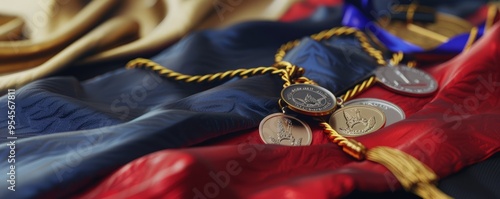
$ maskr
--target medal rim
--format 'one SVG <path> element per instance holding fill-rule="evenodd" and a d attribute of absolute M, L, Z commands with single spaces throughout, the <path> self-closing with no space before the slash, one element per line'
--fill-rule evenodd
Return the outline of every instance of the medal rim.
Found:
<path fill-rule="evenodd" d="M 291 85 L 286 87 L 282 89 L 281 94 L 281 98 L 287 105 L 289 109 L 298 113 L 310 116 L 324 116 L 334 112 L 336 110 L 337 104 L 337 100 L 334 94 L 325 88 L 317 85 L 309 84 L 293 84 Z M 302 86 L 300 85 L 310 86 L 322 91 L 328 95 L 332 100 L 333 104 L 332 108 L 324 111 L 310 111 L 297 107 L 290 103 L 286 99 L 284 95 L 285 90 L 293 86 Z"/>
<path fill-rule="evenodd" d="M 415 68 L 411 68 L 406 66 L 400 65 L 396 65 L 398 66 L 381 66 L 376 68 L 374 73 L 376 77 L 378 82 L 379 82 L 386 88 L 396 93 L 397 93 L 408 96 L 417 97 L 424 97 L 429 96 L 433 94 L 438 90 L 439 86 L 435 78 L 428 73 L 422 70 Z M 423 78 L 424 77 L 426 76 L 430 77 L 430 83 L 434 83 L 436 86 L 433 87 L 428 91 L 418 93 L 416 92 L 409 92 L 389 84 L 388 84 L 381 80 L 381 79 L 385 77 L 382 75 L 378 75 L 378 70 L 382 68 L 383 69 L 390 67 L 396 67 L 405 68 L 409 70 L 418 71 L 418 73 L 414 73 L 419 75 L 424 74 Z"/>
<path fill-rule="evenodd" d="M 293 119 L 300 122 L 305 128 L 308 136 L 309 138 L 307 143 L 299 145 L 300 146 L 310 146 L 312 142 L 312 130 L 308 124 L 301 120 L 295 117 L 282 113 L 274 113 L 267 116 L 262 119 L 259 125 L 259 134 L 262 141 L 266 144 L 274 144 L 276 143 L 268 143 L 265 138 L 264 138 L 262 129 L 265 122 L 271 118 L 278 116 L 278 115 Z M 299 146 L 287 145 L 277 144 L 277 145 L 286 146 L 297 147 Z"/>
<path fill-rule="evenodd" d="M 329 118 L 328 122 L 337 133 L 345 137 L 357 137 L 370 134 L 384 127 L 386 122 L 386 117 L 384 112 L 377 107 L 366 105 L 351 105 L 340 108 L 334 112 Z M 336 130 L 338 129 L 332 124 L 332 118 L 334 117 L 335 113 L 340 111 L 344 109 L 353 108 L 355 107 L 362 107 L 377 110 L 374 112 L 377 112 L 382 115 L 383 121 L 381 126 L 375 130 L 361 135 L 347 135 Z"/>
<path fill-rule="evenodd" d="M 388 104 L 396 110 L 402 118 L 399 121 L 406 119 L 406 114 L 402 108 L 395 104 L 391 102 L 385 100 L 374 98 L 357 98 L 359 99 L 354 99 L 344 103 L 345 106 L 364 105 L 362 104 L 355 104 L 353 103 L 364 101 L 377 101 L 384 104 Z M 387 115 L 385 115 L 385 122 L 384 126 L 388 126 L 387 121 Z M 375 106 L 371 106 L 377 108 L 381 111 L 384 112 L 383 110 L 380 110 L 380 108 Z M 369 106 L 371 105 L 367 105 L 365 106 Z M 395 121 L 394 123 L 396 123 Z M 389 125 L 391 125 L 390 123 Z"/>

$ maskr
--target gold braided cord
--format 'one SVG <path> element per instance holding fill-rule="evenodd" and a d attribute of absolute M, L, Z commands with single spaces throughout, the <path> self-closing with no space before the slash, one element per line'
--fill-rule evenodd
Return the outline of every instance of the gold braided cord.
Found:
<path fill-rule="evenodd" d="M 342 149 L 342 150 L 351 156 L 358 160 L 364 160 L 365 158 L 366 150 L 365 146 L 358 142 L 352 139 L 348 139 L 344 137 L 341 135 L 330 126 L 328 122 L 323 121 L 319 123 L 321 124 L 319 125 L 323 128 L 323 132 L 327 135 L 329 140 L 334 143 L 343 148 Z"/>
<path fill-rule="evenodd" d="M 492 4 L 488 6 L 487 19 L 485 23 L 485 30 L 488 31 L 491 27 L 493 24 L 494 20 L 498 14 L 499 8 L 497 5 Z"/>
<path fill-rule="evenodd" d="M 325 121 L 321 121 L 320 125 L 330 141 L 341 147 L 344 152 L 358 160 L 362 160 L 367 159 L 383 165 L 391 171 L 406 190 L 414 193 L 424 198 L 450 198 L 438 190 L 434 184 L 438 179 L 434 172 L 416 159 L 405 153 L 388 147 L 377 147 L 369 150 L 362 144 L 352 139 L 348 139 L 339 134 Z M 248 69 L 237 69 L 213 74 L 201 75 L 187 75 L 176 72 L 166 68 L 150 60 L 140 58 L 132 60 L 127 64 L 127 68 L 145 68 L 153 71 L 164 77 L 170 78 L 178 81 L 191 82 L 198 82 L 221 80 L 238 76 L 245 77 L 256 75 L 271 74 L 279 74 L 284 82 L 283 87 L 286 87 L 294 83 L 317 84 L 314 81 L 302 76 L 304 73 L 304 69 L 282 61 L 287 51 L 299 44 L 299 40 L 295 40 L 283 45 L 278 51 L 275 57 L 277 63 L 270 67 L 260 67 Z M 379 65 L 388 65 L 384 59 L 381 52 L 372 47 L 364 33 L 352 28 L 341 27 L 321 32 L 310 37 L 317 40 L 329 38 L 335 35 L 350 35 L 354 34 L 359 40 L 363 49 L 376 59 Z M 372 76 L 345 93 L 341 98 L 343 101 L 347 101 L 376 83 L 376 77 Z M 396 65 L 403 60 L 403 53 L 399 52 L 394 54 L 391 60 L 391 64 Z M 279 103 L 281 107 L 281 99 Z"/>
<path fill-rule="evenodd" d="M 300 44 L 300 40 L 292 40 L 294 41 L 290 41 L 285 44 L 284 44 L 280 47 L 275 55 L 275 61 L 278 62 L 282 61 L 284 56 L 286 55 L 286 52 L 290 50 L 294 47 Z"/>
<path fill-rule="evenodd" d="M 312 80 L 311 80 L 306 77 L 302 77 L 304 76 L 300 77 L 299 77 L 294 80 L 294 83 L 296 83 L 309 84 L 318 85 L 317 83 Z"/>
<path fill-rule="evenodd" d="M 259 67 L 248 69 L 241 69 L 231 70 L 224 72 L 212 74 L 200 75 L 187 75 L 180 73 L 174 71 L 164 67 L 148 59 L 141 58 L 137 58 L 128 62 L 126 68 L 145 68 L 155 72 L 161 76 L 179 81 L 200 83 L 201 82 L 208 81 L 221 80 L 238 76 L 244 77 L 248 76 L 268 74 L 276 74 L 280 75 L 282 80 L 285 82 L 283 86 L 284 87 L 291 85 L 290 76 L 289 72 L 286 70 L 290 70 L 294 73 L 299 70 L 291 69 L 296 67 L 291 65 L 285 69 L 278 67 Z"/>
<path fill-rule="evenodd" d="M 413 23 L 413 20 L 415 12 L 418 6 L 418 5 L 414 3 L 416 2 L 412 2 L 409 6 L 407 10 L 407 14 L 406 16 L 408 25 L 409 24 Z"/>
<path fill-rule="evenodd" d="M 324 128 L 324 132 L 328 134 L 328 138 L 333 142 L 342 147 L 343 151 L 355 158 L 359 160 L 363 160 L 366 152 L 366 148 L 360 143 L 356 141 L 351 139 L 347 139 L 341 135 L 336 132 L 328 123 L 324 122 L 325 123 L 319 124 Z M 352 99 L 359 94 L 370 88 L 370 87 L 376 83 L 376 76 L 371 76 L 359 84 L 358 84 L 353 88 L 349 90 L 343 95 L 340 98 L 345 102 Z M 391 60 L 391 65 L 396 65 L 400 63 L 403 59 L 404 55 L 401 51 L 397 53 L 393 54 L 393 58 Z"/>
<path fill-rule="evenodd" d="M 451 198 L 439 190 L 435 185 L 438 179 L 437 175 L 428 167 L 414 157 L 399 150 L 388 147 L 376 147 L 369 150 L 366 154 L 366 158 L 371 161 L 384 165 L 398 180 L 406 191 L 412 192 L 421 197 L 427 199 L 427 198 L 436 199 L 447 199 Z"/>
<path fill-rule="evenodd" d="M 492 4 L 488 6 L 487 17 L 484 28 L 485 32 L 489 30 L 493 24 L 495 18 L 498 13 L 499 9 L 497 6 Z M 477 27 L 473 27 L 470 32 L 468 39 L 465 46 L 464 47 L 464 51 L 468 51 L 472 46 L 475 41 L 477 40 L 477 36 L 478 32 L 479 31 Z"/>
<path fill-rule="evenodd" d="M 398 53 L 394 53 L 393 56 L 390 61 L 390 64 L 394 66 L 397 65 L 403 60 L 404 56 L 403 52 L 399 51 Z"/>
<path fill-rule="evenodd" d="M 376 76 L 372 76 L 367 79 L 362 82 L 363 83 L 358 84 L 353 88 L 349 90 L 342 96 L 341 97 L 344 102 L 354 98 L 354 97 L 363 92 L 369 88 L 376 83 Z M 392 58 L 390 61 L 391 65 L 397 65 L 403 60 L 404 56 L 403 52 L 399 51 L 401 52 L 395 53 L 394 53 Z M 410 67 L 414 67 L 417 63 L 413 61 L 414 62 L 408 62 L 408 66 Z"/>
<path fill-rule="evenodd" d="M 363 92 L 369 88 L 374 84 L 376 83 L 376 77 L 374 76 L 372 76 L 370 77 L 362 82 L 363 83 L 358 84 L 353 88 L 349 90 L 342 96 L 341 97 L 344 102 L 345 102 L 353 98 L 360 93 Z"/>
<path fill-rule="evenodd" d="M 478 32 L 478 28 L 477 27 L 473 27 L 470 32 L 468 39 L 465 46 L 464 47 L 464 51 L 468 51 L 471 48 L 477 37 Z"/>
<path fill-rule="evenodd" d="M 370 43 L 367 36 L 362 32 L 355 28 L 349 27 L 339 27 L 323 31 L 316 34 L 310 36 L 312 39 L 317 40 L 329 39 L 333 36 L 350 35 L 354 35 L 359 41 L 362 48 L 371 56 L 376 60 L 379 65 L 387 65 L 387 62 L 385 60 L 381 51 L 374 48 Z M 354 88 L 346 92 L 341 98 L 345 101 L 350 100 L 358 94 L 364 91 L 374 84 L 376 83 L 376 77 L 372 76 L 360 84 L 356 85 Z M 278 50 L 275 56 L 275 61 L 278 62 L 282 61 L 287 51 L 300 44 L 300 40 L 293 40 L 281 46 Z M 402 52 L 394 53 L 390 62 L 392 65 L 396 65 L 400 63 L 403 59 L 404 55 Z M 411 62 L 412 67 L 416 65 L 416 62 Z"/>
<path fill-rule="evenodd" d="M 417 66 L 417 62 L 415 61 L 410 61 L 407 63 L 407 67 L 412 68 L 416 67 Z"/>
<path fill-rule="evenodd" d="M 378 147 L 367 151 L 366 147 L 362 144 L 354 140 L 345 138 L 333 129 L 328 122 L 322 121 L 320 125 L 330 141 L 341 147 L 343 151 L 358 160 L 363 160 L 367 155 L 369 160 L 376 162 L 385 166 L 392 172 L 407 191 L 410 191 L 424 198 L 451 198 L 435 187 L 434 183 L 438 180 L 434 172 L 416 159 L 401 151 L 386 147 Z M 345 35 L 354 34 L 359 40 L 361 45 L 368 54 L 376 59 L 379 65 L 387 65 L 383 57 L 381 52 L 373 48 L 368 41 L 367 37 L 363 33 L 352 28 L 343 28 L 336 28 L 321 32 L 310 37 L 316 40 L 327 39 L 334 35 Z M 344 101 L 348 101 L 371 86 L 376 82 L 376 77 L 372 76 L 356 86 L 340 98 Z M 295 40 L 284 45 L 279 49 L 275 57 L 277 61 L 281 61 L 288 50 L 299 44 L 299 40 Z M 390 64 L 397 65 L 403 60 L 403 53 L 399 52 L 394 54 Z M 415 66 L 417 62 L 410 62 L 411 67 Z"/>
<path fill-rule="evenodd" d="M 383 57 L 382 52 L 374 48 L 370 43 L 367 37 L 364 33 L 360 31 L 355 28 L 349 27 L 337 27 L 339 28 L 334 28 L 320 32 L 316 34 L 310 36 L 312 39 L 317 40 L 329 39 L 333 36 L 354 35 L 359 41 L 361 46 L 370 56 L 374 57 L 379 65 L 385 65 L 387 64 Z M 278 50 L 275 56 L 275 61 L 278 62 L 282 61 L 284 56 L 285 56 L 287 51 L 291 50 L 294 47 L 300 44 L 300 40 L 295 40 L 287 43 L 281 46 Z"/>

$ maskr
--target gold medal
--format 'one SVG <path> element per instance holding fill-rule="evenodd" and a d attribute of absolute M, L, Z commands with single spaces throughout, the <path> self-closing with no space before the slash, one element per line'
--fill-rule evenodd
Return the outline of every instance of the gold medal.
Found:
<path fill-rule="evenodd" d="M 386 119 L 385 115 L 378 108 L 370 106 L 362 105 L 350 105 L 342 108 L 333 113 L 330 118 L 329 123 L 340 135 L 347 137 L 354 137 L 363 135 L 371 133 L 383 127 L 385 123 Z"/>
<path fill-rule="evenodd" d="M 392 34 L 408 42 L 421 47 L 427 50 L 434 49 L 443 43 L 448 41 L 448 39 L 462 33 L 470 32 L 473 27 L 470 23 L 460 18 L 448 14 L 440 13 L 436 13 L 436 21 L 433 23 L 426 23 L 418 22 L 408 23 L 403 21 L 391 20 L 382 18 L 377 22 L 380 26 Z"/>
<path fill-rule="evenodd" d="M 359 98 L 361 99 L 356 99 L 348 101 L 349 102 L 344 103 L 345 106 L 354 105 L 366 105 L 376 107 L 380 109 L 384 114 L 386 118 L 385 127 L 402 120 L 406 118 L 405 112 L 398 106 L 397 105 L 387 101 L 379 99 L 371 98 Z"/>
<path fill-rule="evenodd" d="M 276 144 L 289 146 L 293 146 L 310 145 L 312 141 L 312 132 L 310 128 L 307 124 L 296 118 L 282 113 L 276 113 L 268 116 L 264 118 L 261 122 L 259 126 L 259 132 L 262 140 L 267 144 Z"/>

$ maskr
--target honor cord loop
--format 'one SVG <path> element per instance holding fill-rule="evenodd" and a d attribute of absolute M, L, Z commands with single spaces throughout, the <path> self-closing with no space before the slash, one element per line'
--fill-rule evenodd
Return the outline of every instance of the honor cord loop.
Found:
<path fill-rule="evenodd" d="M 345 138 L 332 128 L 329 123 L 320 118 L 320 125 L 330 141 L 341 147 L 343 151 L 358 160 L 362 160 L 367 159 L 385 166 L 399 181 L 406 191 L 409 191 L 423 198 L 433 198 L 446 199 L 451 198 L 439 190 L 435 185 L 438 178 L 435 173 L 421 162 L 413 157 L 401 151 L 387 147 L 377 147 L 368 150 L 363 144 L 355 140 Z M 378 64 L 384 66 L 388 65 L 383 56 L 382 52 L 376 49 L 372 46 L 364 33 L 354 28 L 346 27 L 340 27 L 320 32 L 310 37 L 315 40 L 321 40 L 331 38 L 332 36 L 353 35 L 358 39 L 362 48 L 371 56 L 376 60 Z M 344 101 L 348 101 L 360 93 L 366 90 L 376 83 L 376 76 L 371 76 L 345 93 L 341 98 Z M 300 40 L 295 40 L 282 45 L 275 56 L 275 61 L 282 61 L 287 51 L 300 44 Z M 403 59 L 404 55 L 401 51 L 393 54 L 392 59 L 388 62 L 393 66 L 397 66 Z M 407 66 L 411 68 L 416 66 L 416 61 L 410 61 Z"/>
<path fill-rule="evenodd" d="M 398 180 L 405 189 L 414 193 L 424 198 L 451 198 L 435 187 L 435 182 L 438 180 L 436 174 L 422 163 L 413 157 L 401 151 L 387 147 L 376 147 L 368 150 L 364 145 L 357 141 L 352 139 L 348 139 L 339 134 L 325 121 L 321 118 L 317 118 L 321 121 L 319 124 L 330 141 L 341 147 L 344 152 L 358 160 L 363 160 L 367 159 L 385 166 Z M 282 45 L 275 56 L 276 63 L 269 67 L 260 67 L 248 69 L 241 69 L 231 70 L 224 72 L 202 75 L 187 75 L 173 71 L 158 64 L 148 59 L 139 58 L 132 60 L 127 64 L 127 68 L 143 68 L 151 70 L 164 77 L 179 81 L 190 82 L 208 82 L 218 80 L 222 80 L 238 76 L 243 78 L 256 75 L 271 74 L 280 75 L 284 82 L 283 87 L 289 86 L 295 83 L 316 84 L 314 81 L 302 76 L 304 73 L 304 69 L 287 62 L 282 61 L 287 51 L 298 45 L 301 41 L 295 40 Z M 320 32 L 311 36 L 312 39 L 319 40 L 327 39 L 333 36 L 349 35 L 353 35 L 360 41 L 361 47 L 381 65 L 388 65 L 385 60 L 381 51 L 376 49 L 372 46 L 364 33 L 354 28 L 346 27 L 340 27 Z M 372 86 L 376 81 L 376 77 L 372 76 L 344 94 L 341 98 L 343 101 L 347 101 Z M 399 52 L 394 54 L 390 62 L 391 65 L 398 65 L 403 59 L 403 53 Z M 284 111 L 284 107 L 279 99 L 278 103 Z M 411 67 L 415 66 L 417 62 L 411 62 Z"/>

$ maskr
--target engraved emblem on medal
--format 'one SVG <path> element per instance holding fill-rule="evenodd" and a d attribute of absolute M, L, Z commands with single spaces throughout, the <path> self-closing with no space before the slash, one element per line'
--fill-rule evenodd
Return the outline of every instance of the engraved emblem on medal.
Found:
<path fill-rule="evenodd" d="M 346 137 L 354 137 L 363 135 L 371 133 L 383 127 L 386 119 L 384 113 L 377 108 L 371 106 L 361 105 L 350 105 L 342 108 L 333 113 L 330 118 L 329 123 L 338 133 Z"/>
<path fill-rule="evenodd" d="M 262 140 L 267 144 L 277 144 L 282 145 L 293 146 L 310 145 L 312 140 L 312 132 L 310 128 L 307 124 L 296 118 L 282 113 L 276 113 L 268 116 L 264 118 L 261 122 L 259 126 L 259 132 Z"/>
<path fill-rule="evenodd" d="M 379 99 L 371 98 L 360 98 L 358 99 L 351 100 L 347 102 L 346 102 L 342 105 L 346 106 L 357 105 L 366 105 L 376 107 L 380 109 L 384 114 L 386 118 L 386 122 L 384 126 L 385 127 L 402 120 L 405 119 L 405 112 L 398 106 L 397 105 L 387 101 Z"/>
<path fill-rule="evenodd" d="M 413 96 L 423 96 L 431 94 L 437 90 L 438 85 L 435 79 L 424 71 L 415 68 L 411 68 L 403 66 L 387 66 L 383 67 L 379 67 L 375 70 L 375 74 L 379 82 L 389 89 L 399 93 L 408 95 Z"/>
<path fill-rule="evenodd" d="M 311 116 L 322 116 L 327 115 L 334 111 L 336 107 L 336 98 L 331 92 L 326 89 L 319 86 L 308 84 L 295 84 L 287 87 L 282 90 L 281 95 L 282 99 L 288 106 L 292 110 L 299 113 Z"/>

